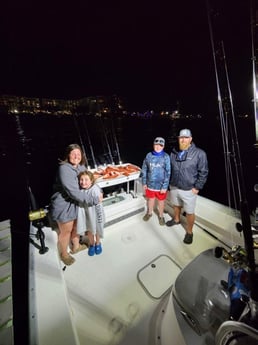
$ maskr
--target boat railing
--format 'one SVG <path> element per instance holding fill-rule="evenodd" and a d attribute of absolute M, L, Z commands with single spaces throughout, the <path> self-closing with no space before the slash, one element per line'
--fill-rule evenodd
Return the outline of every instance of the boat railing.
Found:
<path fill-rule="evenodd" d="M 257 344 L 258 342 L 258 330 L 244 323 L 236 321 L 232 321 L 230 320 L 222 323 L 222 324 L 219 328 L 216 334 L 215 340 L 215 344 L 218 345 L 229 345 L 233 339 L 243 338 L 244 335 L 243 345 L 244 344 Z"/>

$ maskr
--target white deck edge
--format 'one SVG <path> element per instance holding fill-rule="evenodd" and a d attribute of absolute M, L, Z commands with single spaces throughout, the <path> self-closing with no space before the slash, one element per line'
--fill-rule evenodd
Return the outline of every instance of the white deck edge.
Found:
<path fill-rule="evenodd" d="M 49 253 L 41 254 L 31 248 L 29 252 L 29 304 L 30 344 L 37 345 L 37 344 L 66 345 L 79 345 L 79 341 L 74 323 L 64 280 L 60 263 L 58 256 L 56 244 L 56 231 L 46 232 L 46 238 L 49 249 Z M 37 314 L 39 308 L 41 310 L 45 308 L 47 313 L 49 313 L 49 317 L 44 317 L 44 322 L 40 322 L 40 315 Z M 49 268 L 47 264 L 49 259 L 54 260 L 54 271 L 48 271 Z M 31 226 L 30 233 L 36 235 L 37 229 Z M 48 294 L 48 304 L 44 306 L 45 294 Z M 47 279 L 48 275 L 54 274 L 54 279 Z M 38 270 L 37 275 L 34 274 L 34 270 Z M 44 296 L 41 301 L 41 295 Z M 34 245 L 30 243 L 30 247 Z M 37 327 L 41 325 L 40 329 Z"/>

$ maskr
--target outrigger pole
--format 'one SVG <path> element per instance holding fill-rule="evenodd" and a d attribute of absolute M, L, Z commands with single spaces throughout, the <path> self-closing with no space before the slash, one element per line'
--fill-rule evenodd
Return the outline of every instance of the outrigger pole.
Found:
<path fill-rule="evenodd" d="M 236 175 L 239 193 L 240 211 L 242 223 L 242 228 L 244 236 L 245 246 L 247 254 L 249 279 L 251 296 L 251 300 L 256 305 L 258 301 L 257 277 L 253 243 L 252 230 L 250 216 L 247 199 L 246 198 L 246 192 L 243 171 L 241 160 L 236 128 L 235 117 L 233 107 L 232 97 L 230 87 L 223 43 L 222 44 L 222 51 L 223 55 L 222 60 L 224 63 L 224 70 L 227 86 L 229 101 L 230 104 L 223 104 L 222 97 L 221 97 L 217 64 L 216 55 L 214 44 L 214 40 L 210 16 L 210 9 L 209 2 L 210 1 L 206 0 L 208 13 L 208 17 L 210 36 L 213 54 L 215 71 L 218 94 L 218 101 L 221 121 L 224 121 L 225 116 L 223 112 L 223 106 L 229 106 L 229 113 L 232 126 L 231 131 L 233 148 L 236 149 L 234 158 L 236 166 Z M 230 140 L 227 137 L 223 140 Z M 253 316 L 257 319 L 257 314 Z M 256 306 L 253 308 L 257 310 Z"/>

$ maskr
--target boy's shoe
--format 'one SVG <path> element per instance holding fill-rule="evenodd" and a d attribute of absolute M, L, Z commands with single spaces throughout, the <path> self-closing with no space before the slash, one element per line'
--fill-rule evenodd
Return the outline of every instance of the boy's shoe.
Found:
<path fill-rule="evenodd" d="M 87 246 L 88 247 L 90 246 L 90 242 L 89 239 L 87 235 L 80 235 L 79 243 L 83 245 L 83 244 Z"/>
<path fill-rule="evenodd" d="M 163 226 L 166 224 L 165 221 L 164 217 L 159 217 L 159 223 L 162 227 Z"/>
<path fill-rule="evenodd" d="M 193 241 L 193 234 L 192 233 L 190 234 L 191 233 L 186 233 L 185 237 L 183 241 L 183 242 L 187 244 L 191 244 Z"/>
<path fill-rule="evenodd" d="M 176 225 L 180 224 L 180 220 L 179 222 L 177 222 L 173 219 L 172 219 L 168 221 L 167 220 L 166 225 L 170 227 Z"/>
<path fill-rule="evenodd" d="M 143 218 L 144 221 L 148 221 L 152 216 L 152 214 L 150 214 L 146 213 Z"/>
<path fill-rule="evenodd" d="M 88 255 L 90 256 L 94 256 L 95 252 L 95 247 L 92 245 L 91 245 L 88 250 Z"/>
<path fill-rule="evenodd" d="M 95 254 L 98 255 L 102 253 L 102 248 L 101 243 L 97 244 L 95 246 Z"/>

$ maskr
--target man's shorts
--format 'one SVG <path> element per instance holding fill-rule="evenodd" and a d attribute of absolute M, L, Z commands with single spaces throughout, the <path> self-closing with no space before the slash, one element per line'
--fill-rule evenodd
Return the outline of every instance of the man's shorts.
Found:
<path fill-rule="evenodd" d="M 154 191 L 147 188 L 145 194 L 147 198 L 155 198 L 162 201 L 163 200 L 165 200 L 167 196 L 167 192 L 165 193 L 160 193 L 160 191 Z"/>
<path fill-rule="evenodd" d="M 183 207 L 184 211 L 188 214 L 194 214 L 195 210 L 196 202 L 197 198 L 197 194 L 193 193 L 192 190 L 187 190 L 187 191 L 176 188 L 178 187 L 170 186 L 170 199 L 172 203 L 172 205 L 177 206 Z"/>

